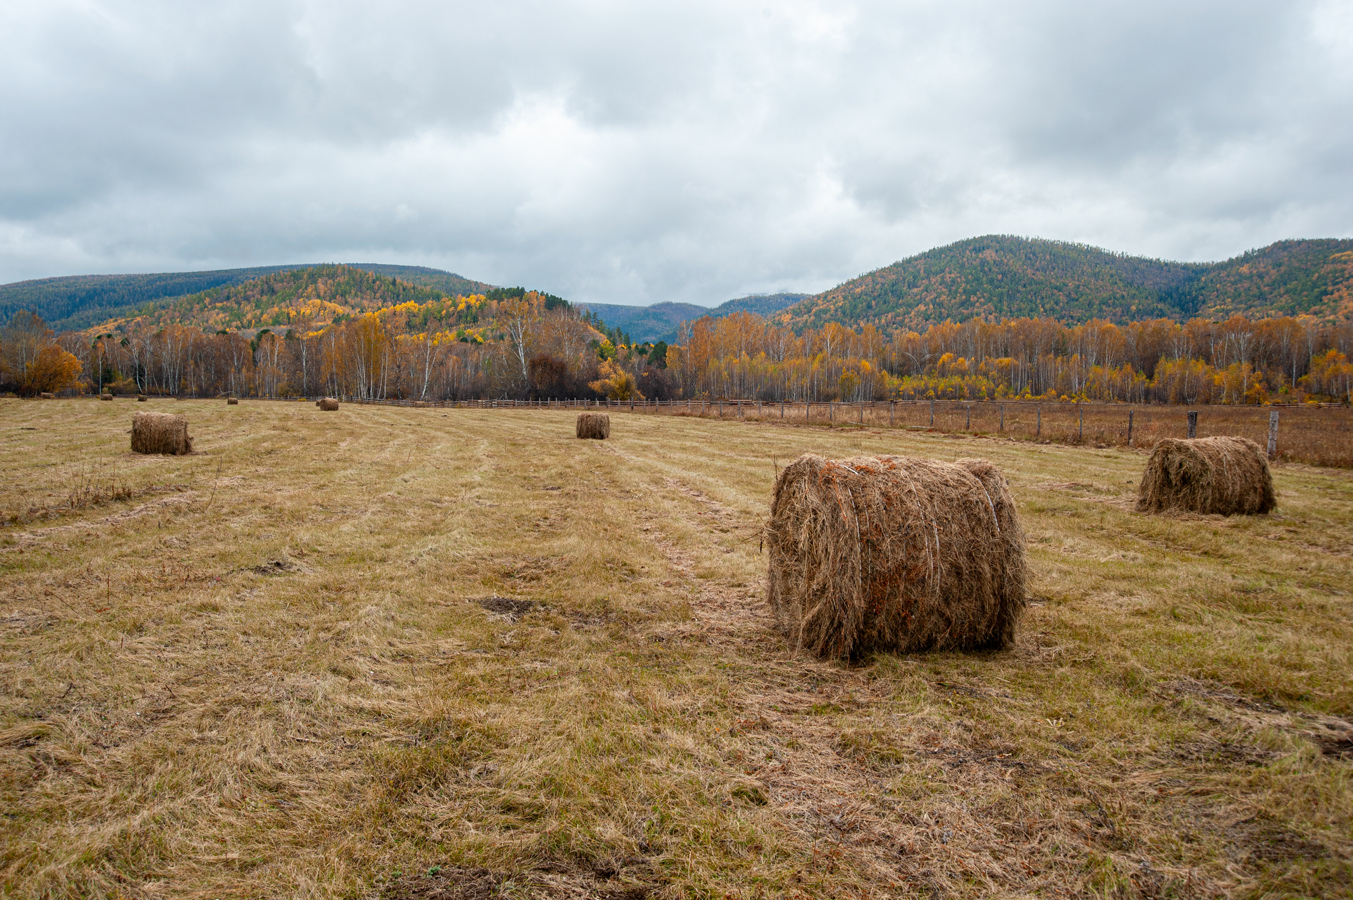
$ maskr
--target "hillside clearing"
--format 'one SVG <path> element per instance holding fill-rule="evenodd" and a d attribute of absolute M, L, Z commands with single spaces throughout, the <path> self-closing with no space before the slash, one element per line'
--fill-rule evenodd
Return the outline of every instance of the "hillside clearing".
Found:
<path fill-rule="evenodd" d="M 322 415 L 309 403 L 149 402 L 189 417 L 197 455 L 141 458 L 127 452 L 132 402 L 0 403 L 0 854 L 0 893 L 17 897 L 544 897 L 1213 896 L 1353 896 L 1353 473 L 1288 464 L 1274 467 L 1279 509 L 1268 518 L 1148 517 L 1129 512 L 1146 453 L 939 436 L 615 414 L 610 441 L 576 441 L 573 412 L 417 409 L 350 405 Z M 760 533 L 777 467 L 810 450 L 830 457 L 888 452 L 992 459 L 1009 478 L 1029 537 L 1032 604 L 1012 652 L 875 657 L 853 668 L 789 653 L 770 625 Z"/>

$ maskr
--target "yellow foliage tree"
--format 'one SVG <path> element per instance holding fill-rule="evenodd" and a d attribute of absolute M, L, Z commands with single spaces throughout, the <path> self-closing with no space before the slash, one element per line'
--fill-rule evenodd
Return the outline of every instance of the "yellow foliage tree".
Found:
<path fill-rule="evenodd" d="M 23 388 L 26 393 L 59 392 L 75 384 L 82 370 L 81 362 L 73 355 L 54 344 L 50 344 L 41 350 L 35 359 L 27 365 L 23 382 Z"/>
<path fill-rule="evenodd" d="M 589 382 L 589 387 L 596 392 L 604 394 L 608 399 L 625 400 L 641 400 L 645 398 L 638 389 L 636 380 L 632 374 L 615 364 L 614 360 L 607 360 L 603 362 L 599 370 L 599 380 Z"/>

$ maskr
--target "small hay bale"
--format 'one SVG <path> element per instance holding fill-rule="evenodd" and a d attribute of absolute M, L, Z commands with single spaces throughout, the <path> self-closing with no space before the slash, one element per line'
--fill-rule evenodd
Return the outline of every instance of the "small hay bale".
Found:
<path fill-rule="evenodd" d="M 48 399 L 55 399 L 55 394 L 50 392 L 40 392 L 39 397 L 41 399 L 47 400 Z"/>
<path fill-rule="evenodd" d="M 769 600 L 779 628 L 792 643 L 824 657 L 856 658 L 873 651 L 960 650 L 1009 647 L 1026 602 L 1025 540 L 1009 487 L 1000 472 L 986 460 L 964 459 L 951 464 L 926 459 L 891 456 L 830 460 L 807 453 L 778 475 L 765 534 L 769 555 Z"/>
<path fill-rule="evenodd" d="M 146 402 L 148 398 L 147 399 L 147 395 L 142 394 L 138 394 L 136 397 L 137 402 Z"/>
<path fill-rule="evenodd" d="M 318 401 L 318 408 L 324 411 L 335 411 L 339 409 L 339 403 L 337 399 L 326 397 Z"/>
<path fill-rule="evenodd" d="M 1276 497 L 1270 471 L 1263 450 L 1252 440 L 1236 437 L 1210 437 L 1197 439 L 1162 439 L 1156 443 L 1140 482 L 1136 511 L 1156 513 L 1168 510 L 1178 510 L 1204 514 L 1266 514 L 1276 507 Z"/>
<path fill-rule="evenodd" d="M 106 393 L 99 394 L 100 401 L 112 401 L 114 397 L 110 394 Z"/>
<path fill-rule="evenodd" d="M 580 439 L 593 439 L 604 440 L 609 438 L 610 428 L 609 414 L 585 412 L 578 414 L 576 422 L 576 437 Z"/>
<path fill-rule="evenodd" d="M 192 440 L 188 434 L 187 416 L 156 412 L 136 412 L 133 417 L 131 441 L 131 448 L 134 453 L 180 455 L 192 453 Z"/>
<path fill-rule="evenodd" d="M 239 400 L 235 397 L 228 397 L 227 400 L 227 405 L 239 405 Z"/>

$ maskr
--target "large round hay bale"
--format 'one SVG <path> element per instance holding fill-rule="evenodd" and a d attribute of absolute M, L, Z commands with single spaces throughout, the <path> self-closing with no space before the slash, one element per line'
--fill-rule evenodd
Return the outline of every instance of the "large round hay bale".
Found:
<path fill-rule="evenodd" d="M 235 397 L 228 397 L 227 400 L 227 405 L 239 405 L 239 400 Z"/>
<path fill-rule="evenodd" d="M 1008 484 L 996 468 L 983 459 L 963 459 L 951 464 L 926 459 L 890 456 L 831 460 L 808 454 L 791 463 L 777 478 L 766 535 L 769 556 L 769 601 L 780 629 L 792 643 L 826 657 L 854 658 L 873 651 L 959 650 L 1009 647 L 1025 603 L 1026 579 L 1025 541 Z"/>
<path fill-rule="evenodd" d="M 99 396 L 100 401 L 112 401 L 114 397 L 110 394 L 106 393 L 101 393 Z"/>
<path fill-rule="evenodd" d="M 576 422 L 576 437 L 582 439 L 609 439 L 610 423 L 609 414 L 585 412 L 578 414 Z"/>
<path fill-rule="evenodd" d="M 137 402 L 146 402 L 148 398 L 147 399 L 147 395 L 142 394 L 138 394 L 136 397 Z"/>
<path fill-rule="evenodd" d="M 131 441 L 131 448 L 134 453 L 181 455 L 192 452 L 192 441 L 188 434 L 187 416 L 156 412 L 136 412 L 133 417 Z"/>
<path fill-rule="evenodd" d="M 339 409 L 339 403 L 337 399 L 326 397 L 318 401 L 318 407 L 324 411 L 335 411 Z"/>
<path fill-rule="evenodd" d="M 1211 437 L 1196 439 L 1163 439 L 1157 442 L 1140 481 L 1136 509 L 1140 512 L 1157 512 L 1177 510 L 1206 514 L 1266 514 L 1276 506 L 1276 497 L 1270 471 L 1263 450 L 1252 440 L 1236 437 Z"/>
<path fill-rule="evenodd" d="M 55 394 L 51 392 L 39 392 L 39 399 L 55 399 Z"/>

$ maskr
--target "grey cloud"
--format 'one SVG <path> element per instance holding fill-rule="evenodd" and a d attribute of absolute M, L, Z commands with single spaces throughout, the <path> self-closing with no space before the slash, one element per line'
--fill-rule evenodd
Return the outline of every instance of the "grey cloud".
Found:
<path fill-rule="evenodd" d="M 473 4 L 234 0 L 212 4 L 58 1 L 0 6 L 0 281 L 82 271 L 135 271 L 317 260 L 389 260 L 443 266 L 486 281 L 529 284 L 592 302 L 717 301 L 752 290 L 819 289 L 939 243 L 992 230 L 1059 237 L 1174 258 L 1219 258 L 1283 237 L 1353 233 L 1353 127 L 1341 111 L 1353 107 L 1353 3 L 822 3 L 608 2 Z"/>

